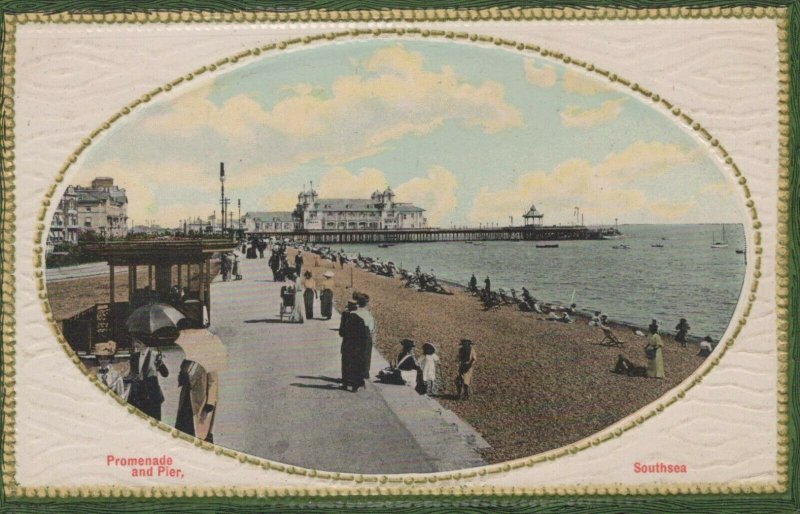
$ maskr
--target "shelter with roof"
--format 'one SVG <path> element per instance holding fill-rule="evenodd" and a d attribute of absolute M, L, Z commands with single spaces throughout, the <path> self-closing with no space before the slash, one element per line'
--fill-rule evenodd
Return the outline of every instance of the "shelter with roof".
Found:
<path fill-rule="evenodd" d="M 523 216 L 525 226 L 537 226 L 541 227 L 543 224 L 543 214 L 536 209 L 535 205 L 532 204 L 530 208 Z"/>
<path fill-rule="evenodd" d="M 233 251 L 235 244 L 232 240 L 210 239 L 187 239 L 189 240 L 123 241 L 90 245 L 86 248 L 109 264 L 109 301 L 100 303 L 62 322 L 62 332 L 75 352 L 91 354 L 95 343 L 113 340 L 126 348 L 130 343 L 125 323 L 133 311 L 142 306 L 153 303 L 167 304 L 175 308 L 188 320 L 189 326 L 198 328 L 209 325 L 211 318 L 211 284 L 218 270 L 217 262 L 220 254 Z M 116 292 L 121 285 L 127 289 L 127 301 L 119 301 Z M 115 273 L 117 267 L 127 267 L 127 279 L 120 280 Z"/>
<path fill-rule="evenodd" d="M 413 229 L 428 228 L 424 209 L 409 203 L 395 201 L 395 194 L 389 186 L 383 191 L 376 190 L 369 198 L 319 198 L 312 186 L 310 190 L 299 193 L 296 208 L 293 214 L 294 218 L 304 230 L 364 230 L 387 229 Z"/>

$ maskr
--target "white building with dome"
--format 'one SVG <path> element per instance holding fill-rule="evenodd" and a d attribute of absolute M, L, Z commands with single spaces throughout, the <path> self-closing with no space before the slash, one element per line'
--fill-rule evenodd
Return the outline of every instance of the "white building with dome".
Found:
<path fill-rule="evenodd" d="M 395 193 L 388 187 L 383 191 L 374 191 L 369 199 L 351 198 L 319 198 L 314 188 L 299 193 L 297 206 L 293 214 L 303 229 L 308 230 L 365 230 L 388 229 L 418 229 L 427 227 L 427 220 L 424 215 L 425 210 L 410 203 L 395 202 Z"/>

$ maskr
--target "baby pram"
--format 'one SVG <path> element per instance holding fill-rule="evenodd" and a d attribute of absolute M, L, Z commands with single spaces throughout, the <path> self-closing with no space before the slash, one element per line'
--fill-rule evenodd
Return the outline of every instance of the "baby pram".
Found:
<path fill-rule="evenodd" d="M 302 321 L 294 318 L 298 318 L 295 311 L 296 307 L 296 287 L 291 285 L 289 286 L 282 286 L 281 289 L 280 320 L 283 321 L 285 315 L 288 317 L 289 321 Z"/>

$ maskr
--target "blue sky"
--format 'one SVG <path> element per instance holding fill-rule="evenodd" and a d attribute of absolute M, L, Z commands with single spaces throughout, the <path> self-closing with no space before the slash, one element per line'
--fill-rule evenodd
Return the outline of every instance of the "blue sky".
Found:
<path fill-rule="evenodd" d="M 312 180 L 322 197 L 361 197 L 390 184 L 401 201 L 411 201 L 427 209 L 430 223 L 445 226 L 516 220 L 533 202 L 545 215 L 545 223 L 569 223 L 575 206 L 581 207 L 587 223 L 657 223 L 736 222 L 743 220 L 733 188 L 712 161 L 706 149 L 668 118 L 637 98 L 584 71 L 502 49 L 450 42 L 395 40 L 339 42 L 265 57 L 209 80 L 181 88 L 128 117 L 88 151 L 69 183 L 87 183 L 96 175 L 110 175 L 130 193 L 129 215 L 136 223 L 151 219 L 168 227 L 189 216 L 205 216 L 218 207 L 218 162 L 226 162 L 228 197 L 242 200 L 243 211 L 291 209 L 298 191 Z"/>

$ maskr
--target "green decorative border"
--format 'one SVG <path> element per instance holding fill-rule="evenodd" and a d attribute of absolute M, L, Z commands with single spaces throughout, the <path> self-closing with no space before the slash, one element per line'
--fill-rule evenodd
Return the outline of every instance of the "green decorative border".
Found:
<path fill-rule="evenodd" d="M 1 220 L 4 237 L 2 251 L 3 293 L 3 359 L 4 383 L 0 393 L 3 398 L 3 448 L 12 447 L 14 442 L 13 427 L 5 420 L 14 416 L 13 388 L 13 303 L 13 211 L 13 124 L 13 32 L 17 23 L 77 22 L 82 23 L 136 23 L 185 21 L 211 22 L 288 21 L 337 21 L 376 20 L 430 21 L 458 19 L 471 20 L 497 19 L 506 20 L 519 19 L 615 19 L 739 17 L 776 18 L 779 29 L 779 48 L 782 58 L 779 68 L 781 73 L 778 110 L 780 118 L 780 164 L 778 228 L 779 239 L 777 285 L 779 314 L 778 333 L 779 371 L 786 372 L 790 378 L 797 346 L 792 345 L 792 358 L 789 358 L 788 333 L 794 334 L 788 312 L 794 312 L 792 298 L 788 294 L 789 285 L 796 279 L 796 248 L 790 244 L 796 240 L 789 232 L 789 215 L 796 216 L 797 203 L 788 201 L 796 196 L 797 154 L 790 151 L 789 140 L 796 141 L 798 97 L 793 97 L 789 102 L 791 84 L 788 75 L 797 76 L 797 49 L 791 45 L 798 35 L 797 3 L 776 3 L 755 6 L 756 2 L 729 9 L 714 6 L 698 9 L 685 7 L 634 9 L 599 8 L 594 10 L 549 8 L 465 10 L 448 9 L 367 11 L 363 10 L 338 11 L 318 10 L 298 12 L 252 12 L 192 11 L 91 14 L 31 13 L 9 16 L 8 4 L 0 5 L 6 16 L 3 37 L 4 62 L 2 82 L 3 90 L 3 124 L 2 175 L 1 182 L 4 212 Z M 546 495 L 535 500 L 539 508 L 557 509 L 564 505 L 566 498 L 553 501 L 547 497 L 559 498 L 576 494 L 576 488 L 543 488 L 542 492 L 488 487 L 476 491 L 469 487 L 448 487 L 438 494 L 457 496 L 409 500 L 408 495 L 432 493 L 415 489 L 412 484 L 429 481 L 408 477 L 403 480 L 409 487 L 381 487 L 371 492 L 389 496 L 402 495 L 406 498 L 395 504 L 384 499 L 378 503 L 365 499 L 349 504 L 335 503 L 315 495 L 314 490 L 259 490 L 209 489 L 203 494 L 217 497 L 204 500 L 204 505 L 218 508 L 227 503 L 223 497 L 246 497 L 280 496 L 283 509 L 292 506 L 304 510 L 330 508 L 334 509 L 372 507 L 384 510 L 391 506 L 441 506 L 456 501 L 466 506 L 474 502 L 456 498 L 466 493 L 491 495 L 478 501 L 483 505 L 506 506 L 516 511 L 526 512 L 534 505 L 531 500 L 523 502 L 502 499 L 503 495 L 536 493 Z M 788 480 L 790 471 L 796 464 L 796 455 L 792 452 L 793 466 L 789 466 L 789 434 L 796 434 L 797 402 L 789 394 L 785 375 L 781 373 L 778 379 L 778 445 L 785 450 L 778 453 L 779 481 L 778 486 L 743 486 L 721 484 L 716 487 L 683 486 L 628 488 L 593 488 L 583 494 L 602 495 L 612 492 L 626 496 L 638 494 L 671 495 L 691 492 L 706 495 L 727 493 L 714 510 L 720 513 L 722 502 L 738 509 L 749 502 L 748 493 L 760 492 L 758 508 L 751 504 L 746 509 L 760 511 L 786 509 L 796 506 L 796 484 Z M 736 175 L 748 199 L 749 195 L 744 178 L 719 144 L 698 124 L 660 97 L 603 70 L 597 70 L 591 65 L 530 45 L 517 45 L 511 41 L 442 31 L 405 29 L 402 33 L 436 37 L 465 38 L 537 52 L 541 55 L 577 65 L 605 76 L 611 81 L 623 84 L 671 110 L 675 116 L 698 132 L 723 158 Z M 32 511 L 39 503 L 26 501 L 8 496 L 10 486 L 14 493 L 32 497 L 54 494 L 63 498 L 91 496 L 120 497 L 135 496 L 172 498 L 191 494 L 184 488 L 131 490 L 104 488 L 94 491 L 89 488 L 59 491 L 45 489 L 16 489 L 13 477 L 14 457 L 4 451 L 2 465 L 4 488 L 0 502 L 5 509 L 15 504 L 14 511 L 20 512 L 19 506 Z M 627 512 L 649 509 L 650 497 L 632 502 L 619 497 L 612 500 L 595 496 L 568 502 L 589 512 L 616 511 L 622 504 Z M 101 132 L 138 105 L 194 76 L 190 74 L 151 92 L 116 114 L 87 138 L 59 172 L 58 182 L 62 181 L 64 172 L 77 157 Z M 217 67 L 269 50 L 282 49 L 295 44 L 308 44 L 315 37 L 286 41 L 254 51 L 250 50 L 198 70 L 195 74 L 212 71 Z M 331 33 L 321 38 L 350 37 L 381 34 L 379 30 L 358 29 Z M 709 496 L 697 496 L 690 499 L 659 504 L 662 508 L 700 506 Z M 757 256 L 754 275 L 756 279 L 737 333 L 750 309 L 760 273 L 760 257 Z M 749 201 L 756 245 L 760 244 L 760 226 L 753 204 Z M 41 300 L 47 300 L 41 270 L 36 273 Z M 515 462 L 499 465 L 495 472 L 532 464 L 524 460 L 517 466 Z M 37 229 L 40 244 L 46 204 L 40 214 Z M 292 496 L 316 496 L 312 504 L 305 500 L 292 500 Z M 678 398 L 673 398 L 655 407 L 658 412 Z M 699 373 L 686 389 L 698 383 L 703 377 Z M 74 503 L 75 508 L 91 508 L 89 504 Z M 235 452 L 230 452 L 244 462 L 250 459 Z M 332 491 L 317 490 L 320 495 L 338 494 Z M 789 254 L 787 248 L 792 252 L 791 268 L 787 269 Z M 198 510 L 197 500 L 190 500 L 193 510 Z M 254 506 L 250 501 L 244 501 L 241 507 Z M 650 7 L 650 2 L 634 2 L 639 5 Z M 631 427 L 654 415 L 655 410 Z M 55 184 L 48 192 L 48 198 L 54 194 Z M 731 493 L 740 496 L 732 503 Z M 566 449 L 561 452 L 573 453 L 578 450 Z M 95 500 L 92 504 L 96 509 L 100 504 Z M 41 261 L 41 247 L 36 258 Z M 92 2 L 79 2 L 81 7 Z M 783 12 L 781 5 L 790 8 Z M 271 470 L 278 466 L 270 463 Z M 461 473 L 465 479 L 469 473 Z M 350 478 L 358 481 L 358 475 Z"/>

